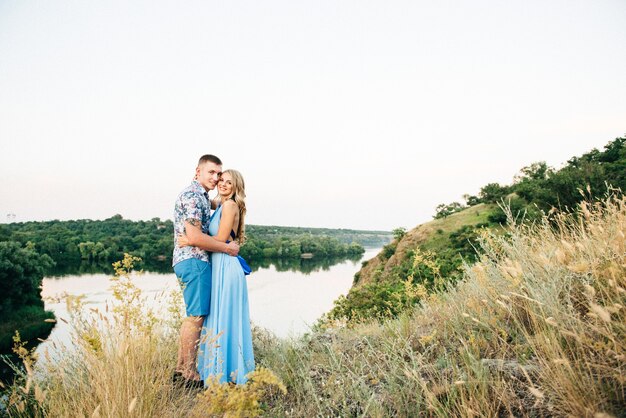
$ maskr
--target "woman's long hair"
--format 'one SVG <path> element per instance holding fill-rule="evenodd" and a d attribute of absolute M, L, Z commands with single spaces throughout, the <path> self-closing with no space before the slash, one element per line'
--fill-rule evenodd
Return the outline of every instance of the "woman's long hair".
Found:
<path fill-rule="evenodd" d="M 243 245 L 245 238 L 245 224 L 244 220 L 246 212 L 246 205 L 245 200 L 246 196 L 245 191 L 245 184 L 242 174 L 236 170 L 228 169 L 223 172 L 223 174 L 229 173 L 232 177 L 233 193 L 231 199 L 238 205 L 239 211 L 239 222 L 237 230 L 236 237 L 240 245 Z"/>

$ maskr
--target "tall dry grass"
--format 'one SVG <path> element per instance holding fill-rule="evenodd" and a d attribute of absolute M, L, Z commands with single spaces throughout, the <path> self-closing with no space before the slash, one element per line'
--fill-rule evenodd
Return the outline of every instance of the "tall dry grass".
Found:
<path fill-rule="evenodd" d="M 66 300 L 70 314 L 71 342 L 66 346 L 56 348 L 52 359 L 47 352 L 35 368 L 27 366 L 22 387 L 16 387 L 9 399 L 9 415 L 20 416 L 83 417 L 144 416 L 178 416 L 179 412 L 191 410 L 194 394 L 171 384 L 171 377 L 176 363 L 177 347 L 177 325 L 181 320 L 180 311 L 172 306 L 169 324 L 160 323 L 131 279 L 131 271 L 135 258 L 127 256 L 122 262 L 115 263 L 115 275 L 111 282 L 115 302 L 103 312 L 83 306 L 81 298 L 68 296 Z M 27 365 L 32 363 L 28 353 L 22 348 L 20 353 Z"/>
<path fill-rule="evenodd" d="M 560 214 L 532 226 L 516 225 L 505 236 L 487 235 L 482 238 L 485 254 L 478 264 L 465 267 L 465 278 L 455 289 L 428 296 L 419 308 L 395 320 L 328 329 L 297 341 L 279 341 L 257 333 L 256 346 L 257 358 L 261 364 L 278 371 L 290 392 L 272 404 L 269 415 L 322 416 L 558 416 L 593 417 L 625 416 L 626 304 L 626 198 L 611 197 L 595 204 L 583 203 L 576 213 Z"/>
<path fill-rule="evenodd" d="M 250 375 L 250 383 L 244 386 L 235 387 L 220 384 L 218 380 L 210 382 L 206 391 L 190 390 L 181 383 L 174 383 L 172 377 L 177 358 L 178 332 L 182 320 L 180 292 L 175 292 L 162 302 L 167 304 L 169 312 L 166 320 L 159 320 L 137 286 L 131 273 L 136 258 L 126 255 L 123 261 L 114 264 L 115 276 L 111 279 L 114 303 L 103 312 L 83 306 L 80 297 L 67 297 L 68 310 L 71 315 L 70 324 L 72 335 L 71 344 L 66 347 L 56 347 L 54 357 L 47 354 L 35 364 L 35 355 L 18 342 L 15 350 L 24 361 L 25 369 L 21 380 L 12 387 L 6 401 L 6 414 L 17 417 L 123 417 L 256 416 L 262 412 L 261 400 L 275 392 L 285 391 L 283 385 L 270 371 L 260 368 Z"/>

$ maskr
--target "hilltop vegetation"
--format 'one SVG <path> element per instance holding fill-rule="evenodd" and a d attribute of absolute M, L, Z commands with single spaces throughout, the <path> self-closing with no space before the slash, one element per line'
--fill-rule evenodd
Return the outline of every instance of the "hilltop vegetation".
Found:
<path fill-rule="evenodd" d="M 479 237 L 485 233 L 506 234 L 506 226 L 512 219 L 529 223 L 540 220 L 544 215 L 550 219 L 556 211 L 574 208 L 584 200 L 593 201 L 604 196 L 612 189 L 626 190 L 626 138 L 617 138 L 605 146 L 602 152 L 595 149 L 579 157 L 573 157 L 559 170 L 549 167 L 542 161 L 521 169 L 511 185 L 489 184 L 481 188 L 478 196 L 465 195 L 466 205 L 456 202 L 438 205 L 433 221 L 420 225 L 409 231 L 397 231 L 396 239 L 384 247 L 380 254 L 365 264 L 355 276 L 354 285 L 347 296 L 338 299 L 329 315 L 329 319 L 346 319 L 350 321 L 374 317 L 382 318 L 393 317 L 419 302 L 423 296 L 423 292 L 408 289 L 416 285 L 423 286 L 425 292 L 453 286 L 462 276 L 463 264 L 476 261 L 481 252 Z"/>

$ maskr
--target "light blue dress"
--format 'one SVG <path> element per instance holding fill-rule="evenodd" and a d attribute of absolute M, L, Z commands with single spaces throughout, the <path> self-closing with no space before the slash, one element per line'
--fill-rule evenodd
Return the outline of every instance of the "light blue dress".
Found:
<path fill-rule="evenodd" d="M 224 253 L 211 253 L 212 277 L 211 296 L 209 314 L 205 318 L 198 351 L 198 370 L 202 380 L 206 380 L 212 376 L 220 376 L 220 383 L 233 382 L 237 384 L 244 384 L 247 380 L 246 375 L 255 369 L 253 352 L 246 278 L 242 268 L 237 258 Z M 209 235 L 217 235 L 223 206 L 219 206 L 211 218 L 209 226 Z"/>

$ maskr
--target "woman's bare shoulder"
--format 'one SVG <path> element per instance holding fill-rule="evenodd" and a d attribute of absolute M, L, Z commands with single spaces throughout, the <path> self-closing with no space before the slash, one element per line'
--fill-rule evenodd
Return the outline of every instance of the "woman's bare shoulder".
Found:
<path fill-rule="evenodd" d="M 222 207 L 223 205 L 223 211 L 232 212 L 236 212 L 238 211 L 238 207 L 237 203 L 232 200 L 228 200 L 224 202 L 223 201 Z"/>

